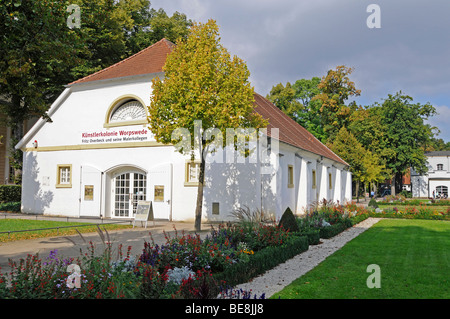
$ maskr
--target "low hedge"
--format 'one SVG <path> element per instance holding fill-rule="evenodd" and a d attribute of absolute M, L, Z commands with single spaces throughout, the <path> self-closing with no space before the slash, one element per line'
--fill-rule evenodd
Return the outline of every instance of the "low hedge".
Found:
<path fill-rule="evenodd" d="M 8 202 L 6 203 L 0 203 L 0 211 L 21 212 L 21 202 Z"/>
<path fill-rule="evenodd" d="M 21 185 L 0 185 L 0 203 L 11 202 L 20 202 L 21 200 Z"/>
<path fill-rule="evenodd" d="M 344 222 L 342 223 L 337 223 L 329 226 L 323 227 L 320 228 L 319 232 L 320 234 L 320 238 L 327 239 L 331 238 L 342 232 L 353 225 Z"/>
<path fill-rule="evenodd" d="M 282 263 L 305 251 L 309 248 L 308 240 L 306 236 L 292 236 L 292 238 L 287 242 L 280 246 L 270 246 L 265 248 L 250 256 L 249 261 L 244 263 L 238 263 L 226 269 L 222 272 L 214 275 L 215 280 L 219 281 L 224 281 L 226 285 L 233 286 L 248 282 L 252 279 L 258 276 Z"/>
<path fill-rule="evenodd" d="M 315 245 L 319 244 L 320 240 L 320 230 L 318 229 L 309 229 L 311 230 L 303 231 L 296 233 L 296 235 L 301 236 L 306 236 L 308 240 L 309 245 Z"/>

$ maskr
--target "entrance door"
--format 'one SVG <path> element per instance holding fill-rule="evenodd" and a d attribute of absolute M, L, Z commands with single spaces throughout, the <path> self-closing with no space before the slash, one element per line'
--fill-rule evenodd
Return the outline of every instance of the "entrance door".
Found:
<path fill-rule="evenodd" d="M 448 198 L 448 188 L 447 186 L 443 186 L 441 185 L 436 187 L 436 197 L 441 198 Z"/>
<path fill-rule="evenodd" d="M 146 193 L 147 183 L 145 174 L 138 172 L 125 172 L 117 175 L 114 179 L 113 186 L 114 184 L 114 217 L 133 217 L 136 211 L 138 200 L 146 200 Z"/>
<path fill-rule="evenodd" d="M 87 166 L 82 166 L 81 169 L 80 209 L 80 217 L 100 217 L 101 213 L 102 180 L 102 173 L 97 169 L 93 167 Z"/>
<path fill-rule="evenodd" d="M 149 187 L 151 187 L 149 194 L 153 194 L 153 198 L 148 200 L 152 200 L 152 206 L 154 218 L 157 219 L 171 220 L 172 194 L 172 187 L 171 183 L 172 179 L 172 164 L 165 164 L 153 168 L 148 172 Z"/>

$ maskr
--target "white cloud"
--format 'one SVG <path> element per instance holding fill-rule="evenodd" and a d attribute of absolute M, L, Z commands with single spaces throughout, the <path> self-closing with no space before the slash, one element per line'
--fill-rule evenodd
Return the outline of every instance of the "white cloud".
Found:
<path fill-rule="evenodd" d="M 222 42 L 226 48 L 246 61 L 251 73 L 252 82 L 258 92 L 265 96 L 276 83 L 294 82 L 298 79 L 325 75 L 328 70 L 342 64 L 356 68 L 350 77 L 361 91 L 360 104 L 371 104 L 399 91 L 412 96 L 415 101 L 429 101 L 434 105 L 440 105 L 439 126 L 442 137 L 450 141 L 450 134 L 444 132 L 450 125 L 443 118 L 449 118 L 450 92 L 450 31 L 450 0 L 435 0 L 432 5 L 424 0 L 376 0 L 381 9 L 381 29 L 369 29 L 365 22 L 370 13 L 366 12 L 367 5 L 375 2 L 368 0 L 324 0 L 316 1 L 282 0 L 278 1 L 268 0 L 152 0 L 152 7 L 157 8 L 162 7 L 170 14 L 176 11 L 186 13 L 189 18 L 202 22 L 214 18 L 220 27 Z"/>
<path fill-rule="evenodd" d="M 436 110 L 438 114 L 429 119 L 428 123 L 432 125 L 432 126 L 436 126 L 440 130 L 440 134 L 436 137 L 442 139 L 446 142 L 450 142 L 450 106 L 446 105 L 441 105 L 439 106 L 435 106 Z"/>

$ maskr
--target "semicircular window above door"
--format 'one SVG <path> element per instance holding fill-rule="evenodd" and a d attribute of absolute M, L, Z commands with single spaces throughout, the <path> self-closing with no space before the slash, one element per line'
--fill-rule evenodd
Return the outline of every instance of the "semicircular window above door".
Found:
<path fill-rule="evenodd" d="M 109 123 L 123 122 L 146 119 L 146 112 L 144 107 L 139 101 L 135 100 L 130 101 L 126 102 L 115 109 L 111 115 Z"/>

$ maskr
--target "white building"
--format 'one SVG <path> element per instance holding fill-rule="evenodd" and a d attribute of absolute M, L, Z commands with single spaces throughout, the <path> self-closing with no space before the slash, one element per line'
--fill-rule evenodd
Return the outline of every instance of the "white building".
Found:
<path fill-rule="evenodd" d="M 163 77 L 162 67 L 173 46 L 171 42 L 165 39 L 112 66 L 67 85 L 64 91 L 50 108 L 49 112 L 52 122 L 40 119 L 15 147 L 24 150 L 22 205 L 22 212 L 79 217 L 132 218 L 138 200 L 152 201 L 155 219 L 178 220 L 193 220 L 196 207 L 198 162 L 176 152 L 174 147 L 157 143 L 147 127 L 147 109 L 152 91 L 151 81 L 155 76 Z M 287 207 L 298 213 L 311 203 L 324 198 L 342 203 L 351 199 L 351 174 L 347 163 L 338 157 L 309 133 L 262 96 L 255 94 L 255 111 L 269 120 L 268 135 L 272 135 L 269 172 L 265 171 L 261 161 L 241 163 L 207 163 L 204 191 L 203 219 L 208 220 L 229 220 L 231 210 L 246 206 L 253 210 L 260 209 L 279 218 Z M 279 140 L 274 134 L 278 128 Z"/>
<path fill-rule="evenodd" d="M 435 152 L 429 152 L 425 154 L 428 159 L 427 161 L 428 171 L 426 175 L 420 175 L 412 169 L 411 172 L 412 196 L 415 197 L 425 197 L 432 198 L 434 194 L 434 198 L 443 197 L 448 197 L 448 191 L 450 187 L 450 151 L 437 151 Z"/>

